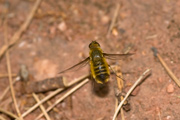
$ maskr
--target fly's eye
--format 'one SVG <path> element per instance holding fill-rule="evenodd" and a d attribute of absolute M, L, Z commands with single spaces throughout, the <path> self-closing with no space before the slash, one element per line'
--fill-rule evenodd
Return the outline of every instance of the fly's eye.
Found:
<path fill-rule="evenodd" d="M 91 48 L 92 44 L 91 42 L 89 45 L 89 48 Z"/>
<path fill-rule="evenodd" d="M 99 43 L 95 41 L 95 43 L 94 44 L 100 47 L 100 44 Z"/>

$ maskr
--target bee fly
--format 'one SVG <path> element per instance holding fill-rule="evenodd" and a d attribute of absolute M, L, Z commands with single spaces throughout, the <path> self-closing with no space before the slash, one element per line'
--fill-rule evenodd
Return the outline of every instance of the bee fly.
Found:
<path fill-rule="evenodd" d="M 103 53 L 102 49 L 101 48 L 99 43 L 95 41 L 92 41 L 89 45 L 89 49 L 90 49 L 89 53 L 89 57 L 88 57 L 84 60 L 77 64 L 65 70 L 60 72 L 60 73 L 58 74 L 63 73 L 76 68 L 78 67 L 85 66 L 88 62 L 90 63 L 90 67 L 92 76 L 95 80 L 98 83 L 103 84 L 109 81 L 110 73 L 109 66 L 106 60 L 106 58 L 109 59 L 113 60 L 118 59 L 123 59 L 121 58 L 126 57 L 132 55 L 131 53 L 127 54 L 111 54 Z"/>

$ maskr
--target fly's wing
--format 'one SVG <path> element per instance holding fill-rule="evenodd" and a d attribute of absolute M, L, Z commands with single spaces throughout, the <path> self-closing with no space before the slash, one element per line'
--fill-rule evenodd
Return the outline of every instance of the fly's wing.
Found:
<path fill-rule="evenodd" d="M 86 59 L 82 61 L 77 64 L 76 64 L 73 66 L 65 70 L 58 73 L 59 74 L 64 73 L 70 71 L 77 70 L 83 67 L 88 64 L 89 60 L 89 57 L 86 58 Z"/>
<path fill-rule="evenodd" d="M 133 53 L 121 54 L 113 54 L 103 53 L 104 57 L 108 59 L 113 60 L 123 59 L 129 56 L 133 55 Z"/>

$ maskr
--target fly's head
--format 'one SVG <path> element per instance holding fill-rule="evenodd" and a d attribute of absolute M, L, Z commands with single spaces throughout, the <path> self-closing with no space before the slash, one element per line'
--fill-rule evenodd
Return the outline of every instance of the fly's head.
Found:
<path fill-rule="evenodd" d="M 94 41 L 93 41 L 89 44 L 89 48 L 92 49 L 96 48 L 100 48 L 100 44 L 98 42 Z"/>

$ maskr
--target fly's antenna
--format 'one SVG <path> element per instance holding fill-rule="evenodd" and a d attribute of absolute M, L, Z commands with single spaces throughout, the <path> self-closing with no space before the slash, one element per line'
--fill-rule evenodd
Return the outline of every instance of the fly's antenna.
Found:
<path fill-rule="evenodd" d="M 124 81 L 125 81 L 122 77 L 117 75 L 115 71 L 114 71 L 110 65 L 108 65 L 112 71 L 116 76 L 117 77 L 123 80 Z"/>

